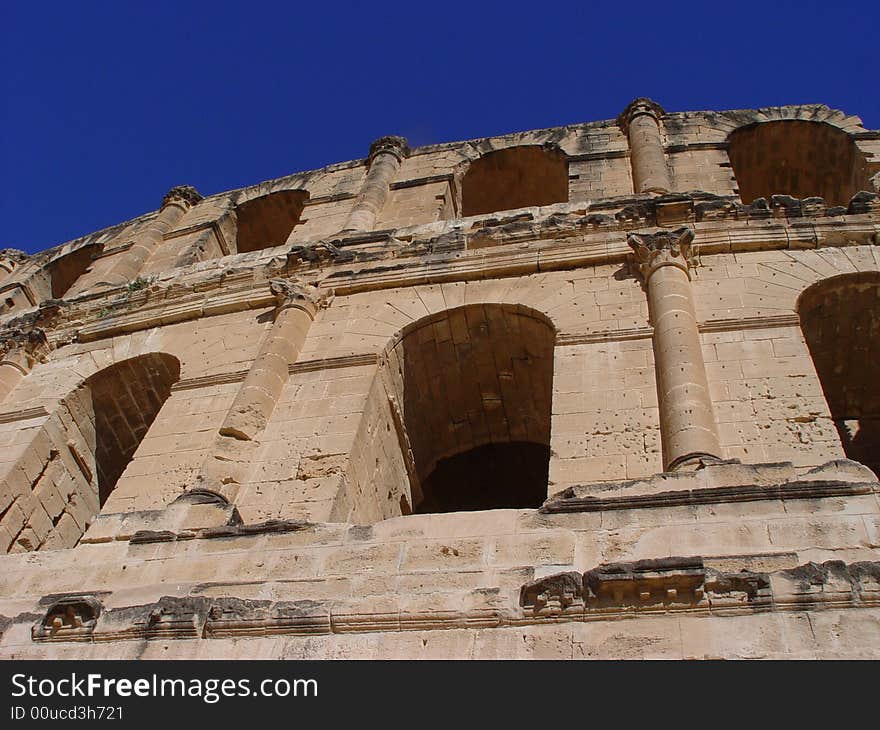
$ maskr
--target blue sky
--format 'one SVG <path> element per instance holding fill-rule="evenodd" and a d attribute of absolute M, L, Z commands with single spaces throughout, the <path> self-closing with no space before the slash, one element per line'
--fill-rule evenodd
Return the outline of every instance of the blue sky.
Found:
<path fill-rule="evenodd" d="M 402 134 L 418 145 L 615 117 L 634 96 L 651 96 L 670 111 L 735 108 L 818 102 L 861 116 L 868 128 L 880 128 L 877 51 L 880 2 L 645 3 L 387 2 L 81 2 L 7 3 L 0 38 L 2 61 L 2 232 L 0 244 L 34 252 L 155 209 L 167 188 L 191 183 L 206 195 L 365 155 L 370 141 L 383 134 Z"/>

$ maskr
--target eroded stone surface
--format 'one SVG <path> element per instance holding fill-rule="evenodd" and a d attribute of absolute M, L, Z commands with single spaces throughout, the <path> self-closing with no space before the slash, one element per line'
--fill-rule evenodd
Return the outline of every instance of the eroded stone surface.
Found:
<path fill-rule="evenodd" d="M 190 187 L 173 188 L 157 211 L 32 256 L 0 251 L 0 549 L 0 657 L 107 657 L 878 658 L 880 509 L 874 459 L 879 376 L 876 353 L 880 276 L 880 137 L 855 118 L 820 105 L 712 112 L 673 112 L 639 98 L 616 119 L 412 149 L 400 137 L 382 137 L 363 158 L 203 198 Z"/>

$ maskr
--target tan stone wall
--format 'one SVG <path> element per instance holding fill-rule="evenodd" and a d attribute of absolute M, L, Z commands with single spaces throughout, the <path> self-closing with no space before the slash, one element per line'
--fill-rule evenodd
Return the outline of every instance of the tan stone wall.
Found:
<path fill-rule="evenodd" d="M 507 510 L 486 514 L 415 515 L 387 520 L 368 528 L 343 524 L 318 525 L 294 532 L 187 541 L 138 544 L 119 542 L 85 545 L 74 550 L 5 557 L 0 612 L 6 617 L 33 610 L 49 584 L 56 591 L 88 592 L 112 582 L 113 596 L 102 598 L 106 610 L 149 603 L 167 595 L 219 598 L 232 595 L 254 601 L 302 601 L 302 635 L 251 639 L 209 635 L 199 640 L 186 640 L 186 620 L 162 641 L 124 641 L 89 643 L 34 643 L 27 622 L 14 624 L 3 636 L 0 652 L 4 657 L 93 656 L 447 657 L 579 658 L 596 657 L 876 657 L 878 610 L 863 592 L 864 605 L 839 603 L 821 611 L 822 601 L 844 596 L 833 580 L 813 587 L 783 573 L 809 561 L 840 560 L 851 563 L 877 554 L 877 493 L 829 501 L 793 500 L 580 514 L 537 515 L 532 511 Z M 616 615 L 523 616 L 518 604 L 520 586 L 535 578 L 566 570 L 586 570 L 603 561 L 634 560 L 668 554 L 699 554 L 712 570 L 748 570 L 768 573 L 777 603 L 773 610 L 724 604 L 718 608 L 648 610 L 636 620 L 614 620 Z M 234 621 L 225 631 L 236 632 Z"/>
<path fill-rule="evenodd" d="M 726 149 L 732 131 L 792 118 L 831 126 L 850 136 L 870 187 L 880 167 L 880 138 L 851 116 L 816 105 L 756 110 L 668 113 L 656 106 L 648 168 L 670 184 L 672 196 L 633 192 L 647 168 L 634 158 L 625 122 L 606 121 L 407 150 L 368 179 L 366 158 L 195 200 L 157 237 L 153 213 L 21 261 L 0 279 L 0 373 L 9 393 L 0 402 L 0 546 L 11 552 L 0 560 L 0 656 L 7 657 L 753 657 L 878 657 L 880 507 L 876 477 L 847 457 L 799 322 L 799 296 L 819 281 L 880 271 L 880 202 L 868 193 L 843 205 L 781 198 L 756 206 L 742 205 Z M 659 399 L 656 367 L 675 347 L 658 350 L 654 300 L 631 243 L 674 228 L 694 232 L 691 251 L 661 251 L 678 278 L 667 315 L 685 312 L 678 300 L 691 295 L 697 321 L 689 314 L 691 352 L 702 352 L 719 450 L 664 473 L 664 441 L 672 438 L 668 405 Z M 439 462 L 497 442 L 549 444 L 549 473 L 542 508 L 418 514 L 423 485 Z M 142 438 L 104 505 L 99 505 L 97 415 L 89 384 L 108 368 L 145 356 L 179 361 L 179 377 L 146 429 L 138 428 L 134 394 L 118 393 L 125 433 Z M 461 218 L 463 181 L 471 165 L 493 151 L 544 148 L 567 159 L 568 201 Z M 287 242 L 237 254 L 238 213 L 247 202 L 285 190 L 309 193 Z M 52 629 L 52 606 L 63 593 L 101 609 L 95 621 Z M 59 303 L 52 303 L 52 262 L 84 260 L 96 256 Z M 546 404 L 530 378 L 552 353 L 552 391 Z M 284 329 L 292 292 L 309 290 L 311 298 Z M 610 564 L 609 575 L 630 574 L 635 593 L 594 577 Z M 228 425 L 256 403 L 260 418 L 243 431 Z M 455 409 L 491 423 L 485 439 Z M 342 229 L 376 212 L 371 228 Z M 534 321 L 548 337 L 522 335 Z M 114 271 L 137 275 L 106 285 Z M 674 419 L 690 406 L 680 398 Z"/>

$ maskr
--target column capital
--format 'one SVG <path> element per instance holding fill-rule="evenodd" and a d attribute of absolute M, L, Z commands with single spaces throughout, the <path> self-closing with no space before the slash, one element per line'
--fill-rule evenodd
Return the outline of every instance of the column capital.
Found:
<path fill-rule="evenodd" d="M 686 226 L 671 231 L 662 229 L 649 233 L 643 233 L 633 232 L 628 234 L 627 241 L 634 253 L 634 257 L 639 266 L 639 270 L 646 283 L 653 272 L 663 266 L 672 265 L 682 269 L 690 276 L 689 269 L 693 264 L 693 253 L 691 244 L 695 236 L 694 231 Z"/>
<path fill-rule="evenodd" d="M 20 264 L 27 260 L 30 257 L 23 251 L 11 248 L 8 248 L 0 250 L 0 269 L 10 273 Z"/>
<path fill-rule="evenodd" d="M 630 123 L 635 118 L 639 116 L 646 115 L 651 116 L 655 121 L 659 121 L 665 114 L 665 110 L 660 105 L 648 98 L 644 97 L 634 99 L 621 113 L 616 120 L 624 133 L 628 133 Z"/>
<path fill-rule="evenodd" d="M 312 285 L 280 279 L 270 280 L 270 290 L 276 298 L 278 312 L 290 308 L 299 308 L 306 312 L 313 318 L 318 310 L 328 304 L 329 300 L 328 292 Z"/>
<path fill-rule="evenodd" d="M 186 185 L 172 187 L 163 198 L 161 208 L 164 208 L 169 205 L 176 203 L 187 209 L 195 205 L 202 200 L 202 197 L 194 187 Z"/>
<path fill-rule="evenodd" d="M 36 327 L 31 328 L 14 328 L 0 333 L 0 362 L 11 365 L 19 370 L 24 375 L 28 373 L 36 363 L 44 361 L 50 350 L 49 343 L 44 331 Z"/>
<path fill-rule="evenodd" d="M 409 155 L 410 151 L 406 138 L 401 136 L 390 135 L 381 137 L 372 142 L 369 149 L 368 164 L 372 164 L 373 160 L 377 155 L 386 153 L 394 155 L 400 163 Z"/>

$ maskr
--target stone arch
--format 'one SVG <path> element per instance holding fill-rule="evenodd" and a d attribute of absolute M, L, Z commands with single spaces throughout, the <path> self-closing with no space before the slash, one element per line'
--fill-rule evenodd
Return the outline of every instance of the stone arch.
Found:
<path fill-rule="evenodd" d="M 302 223 L 302 213 L 310 193 L 302 188 L 276 191 L 242 201 L 236 205 L 234 211 L 237 222 L 236 251 L 240 253 L 255 251 L 282 245 L 286 242 L 296 225 Z"/>
<path fill-rule="evenodd" d="M 880 271 L 866 271 L 839 275 L 824 279 L 806 289 L 798 299 L 797 309 L 803 333 L 843 448 L 848 458 L 861 462 L 880 475 Z"/>
<path fill-rule="evenodd" d="M 0 524 L 12 539 L 6 550 L 20 551 L 74 547 L 112 491 L 171 392 L 171 387 L 180 377 L 180 364 L 177 358 L 162 352 L 151 352 L 112 363 L 89 374 L 57 401 L 50 414 L 34 431 L 33 438 L 0 481 L 0 497 L 5 500 L 8 494 L 12 502 L 0 517 Z M 30 499 L 20 497 L 29 493 Z"/>
<path fill-rule="evenodd" d="M 839 206 L 846 205 L 854 194 L 862 190 L 871 190 L 872 186 L 867 159 L 850 134 L 838 126 L 823 119 L 771 119 L 756 121 L 737 127 L 727 136 L 728 154 L 742 201 L 748 203 L 759 197 L 770 198 L 773 194 L 790 195 L 797 198 L 822 197 L 830 205 Z"/>
<path fill-rule="evenodd" d="M 461 179 L 461 216 L 478 215 L 534 206 L 541 206 L 565 202 L 569 200 L 567 155 L 555 145 L 520 145 L 487 152 L 469 164 Z"/>
<path fill-rule="evenodd" d="M 101 252 L 103 247 L 99 244 L 90 244 L 79 248 L 61 256 L 55 258 L 45 267 L 49 277 L 50 296 L 54 299 L 60 299 L 70 290 L 81 276 L 86 273 L 92 264 L 94 257 Z"/>
<path fill-rule="evenodd" d="M 94 451 L 98 492 L 101 506 L 105 502 L 170 393 L 171 387 L 180 377 L 180 363 L 175 357 L 161 353 L 153 353 L 124 360 L 101 370 L 89 377 L 79 389 L 85 391 L 76 395 L 81 400 L 90 400 L 94 419 L 95 440 Z"/>
<path fill-rule="evenodd" d="M 426 316 L 403 328 L 387 347 L 382 358 L 382 375 L 407 450 L 411 491 L 407 505 L 403 500 L 401 511 L 428 512 L 466 511 L 499 508 L 537 508 L 547 496 L 555 328 L 547 317 L 525 306 L 505 304 L 470 304 Z"/>

